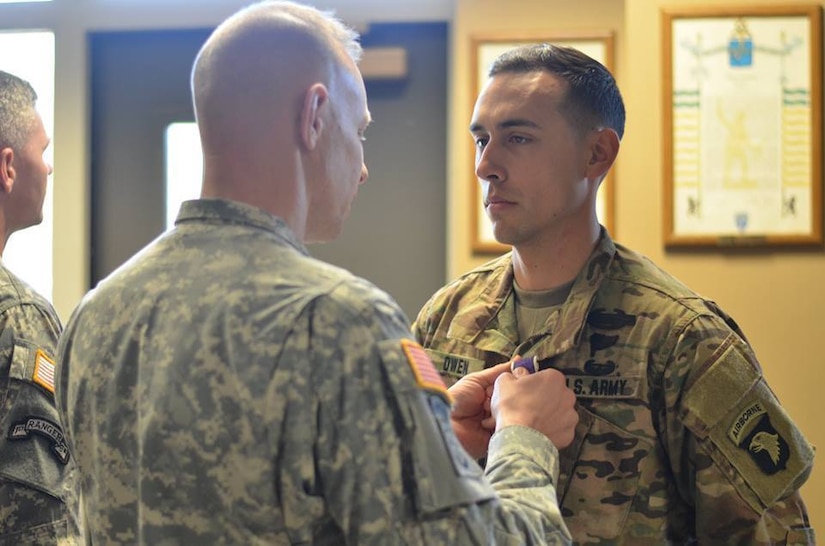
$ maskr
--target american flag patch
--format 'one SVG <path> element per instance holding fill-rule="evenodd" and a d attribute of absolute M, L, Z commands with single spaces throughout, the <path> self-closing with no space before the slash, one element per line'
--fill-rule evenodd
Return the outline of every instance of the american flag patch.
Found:
<path fill-rule="evenodd" d="M 441 395 L 447 399 L 448 403 L 452 404 L 452 398 L 443 380 L 436 370 L 431 360 L 421 345 L 409 339 L 401 339 L 401 345 L 419 387 Z"/>
<path fill-rule="evenodd" d="M 35 356 L 35 366 L 32 380 L 39 385 L 54 394 L 55 389 L 54 385 L 55 375 L 55 366 L 54 361 L 49 358 L 42 350 L 38 349 Z"/>

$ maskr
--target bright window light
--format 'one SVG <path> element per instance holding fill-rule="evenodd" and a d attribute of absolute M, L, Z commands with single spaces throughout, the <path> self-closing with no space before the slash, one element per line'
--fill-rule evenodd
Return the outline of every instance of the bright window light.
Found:
<path fill-rule="evenodd" d="M 0 0 L 0 4 L 22 3 L 48 2 L 49 2 L 53 0 Z"/>
<path fill-rule="evenodd" d="M 200 194 L 202 174 L 203 170 L 200 140 L 196 123 L 190 122 L 179 122 L 171 124 L 167 127 L 165 136 L 166 188 L 166 229 L 172 228 L 182 202 L 186 200 L 197 198 Z"/>
<path fill-rule="evenodd" d="M 53 140 L 45 155 L 46 161 L 53 165 L 54 136 L 54 36 L 53 32 L 29 31 L 0 32 L 0 51 L 11 52 L 15 55 L 0 55 L 0 69 L 29 81 L 38 95 L 37 106 L 47 133 Z M 3 254 L 3 262 L 16 274 L 22 278 L 48 299 L 52 300 L 53 280 L 53 219 L 52 190 L 55 178 L 54 174 L 49 180 L 43 210 L 43 222 L 39 225 L 14 233 L 10 238 Z"/>

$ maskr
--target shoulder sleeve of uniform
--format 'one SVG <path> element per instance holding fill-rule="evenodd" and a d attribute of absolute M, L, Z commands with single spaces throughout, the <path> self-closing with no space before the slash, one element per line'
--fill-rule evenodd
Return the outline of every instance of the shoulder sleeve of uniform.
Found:
<path fill-rule="evenodd" d="M 0 332 L 0 431 L 0 474 L 9 479 L 15 479 L 58 497 L 62 497 L 61 488 L 65 467 L 70 459 L 68 448 L 58 419 L 53 397 L 54 389 L 55 365 L 53 357 L 42 348 L 31 344 L 27 340 L 16 338 L 10 329 Z"/>
<path fill-rule="evenodd" d="M 58 419 L 53 397 L 55 368 L 53 354 L 53 333 L 47 330 L 53 325 L 48 319 L 37 325 L 47 331 L 33 331 L 38 313 L 27 313 L 16 307 L 4 314 L 5 323 L 0 334 L 0 504 L 5 507 L 0 533 L 36 533 L 25 536 L 47 537 L 46 533 L 55 533 L 62 538 L 67 531 L 67 513 L 63 501 L 71 496 L 72 467 L 70 454 Z"/>
<path fill-rule="evenodd" d="M 0 330 L 4 331 L 9 329 L 13 331 L 15 338 L 41 347 L 52 357 L 55 353 L 62 326 L 53 308 L 46 301 L 38 303 L 32 302 L 13 305 L 4 309 L 0 316 Z"/>
<path fill-rule="evenodd" d="M 460 517 L 476 536 L 488 536 L 484 543 L 509 544 L 566 544 L 570 537 L 561 519 L 554 486 L 558 471 L 557 452 L 550 441 L 538 432 L 525 427 L 508 427 L 495 434 L 491 440 L 486 481 L 482 478 L 481 470 L 461 445 L 452 428 L 448 400 L 439 390 L 421 382 L 422 377 L 442 385 L 437 372 L 422 348 L 410 340 L 400 340 L 402 351 L 398 350 L 399 341 L 387 340 L 380 343 L 383 363 L 406 428 L 417 436 L 409 445 L 415 479 L 413 497 L 419 499 L 419 517 L 432 518 L 444 512 L 443 524 Z M 461 536 L 450 538 L 436 525 L 427 531 L 439 536 L 439 543 L 463 543 Z M 461 507 L 467 507 L 454 516 L 447 516 L 449 510 L 455 511 Z"/>
<path fill-rule="evenodd" d="M 426 347 L 431 343 L 439 326 L 449 313 L 449 309 L 454 298 L 465 282 L 466 276 L 465 275 L 440 288 L 437 292 L 433 294 L 419 311 L 412 325 L 412 331 L 414 338 Z"/>
<path fill-rule="evenodd" d="M 60 332 L 62 327 L 52 307 L 46 301 L 38 303 L 30 302 L 16 304 L 6 307 L 0 315 L 0 402 L 2 402 L 2 373 L 8 374 L 9 379 L 25 382 L 42 390 L 53 396 L 55 389 L 55 356 Z"/>
<path fill-rule="evenodd" d="M 387 293 L 365 279 L 353 276 L 341 279 L 331 291 L 319 297 L 314 307 L 318 310 L 329 313 L 331 320 L 347 320 L 343 317 L 350 317 L 361 322 L 361 326 L 383 329 L 389 326 L 397 336 L 396 328 L 405 334 L 409 335 L 409 320 L 395 300 Z"/>
<path fill-rule="evenodd" d="M 343 326 L 335 344 L 344 349 L 339 358 L 346 370 L 335 385 L 325 376 L 318 396 L 324 413 L 326 407 L 329 419 L 321 422 L 335 429 L 328 437 L 336 439 L 337 445 L 327 444 L 327 453 L 339 455 L 341 449 L 352 450 L 354 458 L 346 467 L 329 468 L 336 474 L 335 482 L 354 480 L 350 488 L 366 487 L 381 495 L 401 494 L 407 501 L 388 509 L 403 517 L 414 520 L 432 517 L 437 513 L 491 499 L 494 495 L 480 468 L 461 447 L 451 428 L 449 394 L 424 350 L 410 338 L 372 339 L 355 325 Z M 391 463 L 400 459 L 403 467 L 397 469 Z M 405 505 L 407 512 L 397 513 L 398 507 Z M 338 508 L 349 511 L 355 507 L 347 505 Z"/>
<path fill-rule="evenodd" d="M 716 531 L 734 536 L 748 536 L 760 527 L 766 527 L 762 532 L 783 540 L 790 529 L 803 529 L 808 527 L 806 510 L 797 493 L 810 474 L 813 464 L 814 450 L 779 402 L 765 381 L 751 349 L 741 337 L 729 330 L 723 335 L 724 328 L 710 321 L 696 326 L 700 330 L 690 349 L 683 348 L 684 361 L 692 361 L 691 373 L 686 379 L 679 416 L 696 441 L 694 457 L 697 527 L 708 533 Z M 791 502 L 788 510 L 781 507 Z"/>
<path fill-rule="evenodd" d="M 411 330 L 414 338 L 420 342 L 421 342 L 426 331 L 426 326 L 429 313 L 429 309 L 432 301 L 430 298 L 418 312 L 411 326 Z"/>

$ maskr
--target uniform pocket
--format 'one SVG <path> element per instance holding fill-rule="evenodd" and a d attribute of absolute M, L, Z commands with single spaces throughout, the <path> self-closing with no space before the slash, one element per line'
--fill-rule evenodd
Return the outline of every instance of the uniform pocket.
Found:
<path fill-rule="evenodd" d="M 567 483 L 562 500 L 562 514 L 567 525 L 574 537 L 589 537 L 595 540 L 616 538 L 621 532 L 639 488 L 642 462 L 653 448 L 651 441 L 632 434 L 604 419 L 580 407 L 580 426 L 587 426 L 586 432 L 577 429 L 576 437 L 583 439 L 562 451 L 562 474 Z M 570 471 L 564 470 L 567 465 L 573 466 Z"/>

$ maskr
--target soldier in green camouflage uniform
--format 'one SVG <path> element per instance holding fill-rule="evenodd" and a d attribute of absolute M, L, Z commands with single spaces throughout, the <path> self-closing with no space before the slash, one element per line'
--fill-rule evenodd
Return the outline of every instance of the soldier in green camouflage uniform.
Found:
<path fill-rule="evenodd" d="M 553 375 L 499 376 L 490 400 L 493 377 L 447 389 L 424 351 L 411 339 L 407 321 L 397 304 L 382 291 L 345 271 L 311 258 L 303 243 L 336 236 L 358 186 L 367 176 L 360 139 L 369 120 L 364 85 L 354 61 L 360 51 L 353 33 L 325 14 L 285 1 L 247 7 L 220 25 L 200 51 L 193 73 L 193 92 L 206 160 L 202 199 L 183 203 L 174 229 L 156 240 L 88 293 L 70 320 L 59 349 L 58 406 L 80 469 L 88 539 L 97 544 L 193 545 L 198 544 L 569 544 L 556 499 L 557 454 L 549 427 L 556 418 L 566 421 L 559 446 L 571 442 L 577 418 L 573 395 L 549 414 L 517 409 L 525 398 L 539 404 L 535 389 Z M 480 421 L 487 403 L 497 420 L 484 472 L 461 446 L 450 419 L 473 413 L 476 404 Z M 562 374 L 558 377 L 554 397 L 567 393 Z"/>
<path fill-rule="evenodd" d="M 52 305 L 0 262 L 0 545 L 73 544 L 78 534 L 74 515 L 73 465 L 57 415 L 54 400 L 54 357 L 61 325 Z M 36 107 L 36 94 L 29 83 L 11 74 L 0 72 L 0 256 L 11 233 L 40 223 L 47 182 L 52 167 L 42 158 L 49 140 Z"/>
<path fill-rule="evenodd" d="M 576 544 L 814 544 L 814 533 L 798 490 L 810 474 L 814 452 L 767 385 L 751 347 L 734 321 L 711 301 L 702 298 L 642 256 L 612 241 L 595 216 L 595 191 L 616 157 L 624 124 L 624 107 L 614 79 L 601 65 L 570 48 L 535 46 L 506 52 L 492 65 L 491 76 L 476 104 L 470 129 L 477 146 L 476 171 L 497 240 L 512 245 L 512 251 L 458 278 L 436 293 L 420 312 L 412 331 L 447 379 L 507 361 L 514 353 L 534 358 L 538 368 L 561 370 L 578 398 L 579 423 L 573 443 L 562 451 L 558 493 L 566 523 Z"/>

